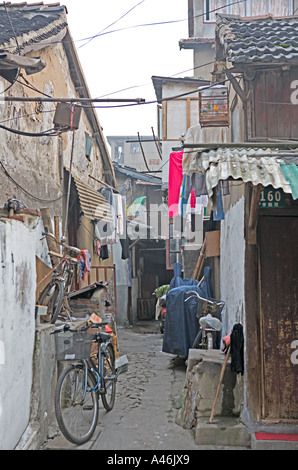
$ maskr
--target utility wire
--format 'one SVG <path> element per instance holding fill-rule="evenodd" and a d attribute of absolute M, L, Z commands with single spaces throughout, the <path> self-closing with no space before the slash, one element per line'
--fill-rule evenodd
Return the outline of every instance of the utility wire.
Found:
<path fill-rule="evenodd" d="M 100 35 L 109 28 L 114 25 L 126 16 L 132 11 L 140 5 L 146 1 L 147 0 L 143 0 L 134 6 L 119 18 L 108 26 L 106 27 L 102 30 L 96 35 L 87 40 L 87 42 L 78 47 L 80 48 L 84 47 L 86 45 L 99 35 Z"/>
<path fill-rule="evenodd" d="M 2 161 L 0 159 L 0 165 L 5 175 L 22 191 L 28 196 L 31 198 L 40 202 L 47 203 L 52 203 L 56 202 L 65 196 L 64 195 L 64 194 L 54 199 L 50 200 L 43 199 L 31 194 L 16 181 L 8 172 Z"/>
<path fill-rule="evenodd" d="M 154 26 L 170 24 L 175 24 L 181 22 L 188 21 L 188 19 L 193 19 L 204 16 L 208 13 L 212 13 L 234 5 L 246 2 L 248 0 L 238 0 L 240 1 L 232 2 L 204 13 L 195 16 L 184 19 L 173 20 L 153 23 L 135 25 L 128 27 L 110 31 L 100 34 L 96 34 L 92 36 L 80 39 L 67 41 L 62 40 L 56 41 L 52 41 L 48 43 L 45 42 L 42 44 L 51 46 L 51 45 L 63 43 L 72 43 L 72 44 L 84 41 L 88 41 L 89 42 L 96 38 L 104 35 L 118 32 L 129 29 L 136 28 L 151 26 Z M 7 46 L 7 49 L 15 47 L 12 46 Z"/>
<path fill-rule="evenodd" d="M 105 31 L 89 37 L 77 41 L 87 41 L 89 42 L 98 37 L 126 30 L 144 27 L 153 26 L 157 26 L 169 24 L 176 24 L 182 22 L 188 21 L 189 17 L 185 19 L 173 20 L 168 21 L 164 21 L 152 23 L 148 23 L 130 26 L 110 31 Z M 231 6 L 242 3 L 246 3 L 247 0 L 238 0 L 240 1 L 233 2 L 222 6 L 192 17 L 190 17 L 190 19 L 193 19 L 206 16 L 207 13 L 213 13 L 228 7 Z"/>

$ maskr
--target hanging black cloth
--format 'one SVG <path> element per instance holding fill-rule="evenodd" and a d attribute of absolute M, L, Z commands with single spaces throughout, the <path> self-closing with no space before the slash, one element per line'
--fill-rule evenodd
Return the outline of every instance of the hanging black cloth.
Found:
<path fill-rule="evenodd" d="M 230 343 L 231 365 L 231 369 L 233 372 L 240 373 L 243 375 L 244 371 L 244 345 L 243 326 L 239 323 L 234 325 L 233 329 L 230 336 Z"/>

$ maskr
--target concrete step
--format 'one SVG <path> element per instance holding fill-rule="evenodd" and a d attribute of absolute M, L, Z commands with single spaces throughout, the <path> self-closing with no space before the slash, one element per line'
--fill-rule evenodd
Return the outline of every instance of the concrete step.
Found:
<path fill-rule="evenodd" d="M 298 442 L 296 441 L 271 439 L 269 440 L 263 440 L 265 439 L 260 440 L 256 439 L 255 434 L 252 434 L 251 439 L 251 449 L 254 450 L 298 450 Z"/>
<path fill-rule="evenodd" d="M 245 425 L 239 422 L 239 418 L 219 417 L 214 417 L 213 422 L 209 424 L 209 418 L 199 418 L 196 428 L 195 437 L 195 443 L 200 446 L 205 445 L 219 446 L 238 448 L 250 448 L 251 442 L 251 437 Z"/>

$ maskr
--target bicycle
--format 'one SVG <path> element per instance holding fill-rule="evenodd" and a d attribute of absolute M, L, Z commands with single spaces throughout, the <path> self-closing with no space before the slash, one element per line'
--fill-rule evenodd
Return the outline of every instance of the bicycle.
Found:
<path fill-rule="evenodd" d="M 63 237 L 59 243 L 52 233 L 42 233 L 45 237 L 49 236 L 64 248 L 63 256 L 58 253 L 50 252 L 53 255 L 61 259 L 57 266 L 53 269 L 52 278 L 50 281 L 40 293 L 37 302 L 38 305 L 43 305 L 47 306 L 47 312 L 50 317 L 50 323 L 55 324 L 59 316 L 64 322 L 67 318 L 70 319 L 70 309 L 67 300 L 67 295 L 72 285 L 74 273 L 77 265 L 77 258 L 72 257 L 71 254 L 79 255 L 80 251 L 78 248 L 69 246 L 65 242 Z"/>
<path fill-rule="evenodd" d="M 202 297 L 195 291 L 190 291 L 185 294 L 193 294 L 184 301 L 186 301 L 195 296 L 198 298 L 197 317 L 200 323 L 200 328 L 193 342 L 192 349 L 214 349 L 215 346 L 218 346 L 218 333 L 222 328 L 221 318 L 221 314 L 226 302 L 208 299 Z"/>
<path fill-rule="evenodd" d="M 57 360 L 69 361 L 76 360 L 63 370 L 58 379 L 55 392 L 54 403 L 57 422 L 65 438 L 74 444 L 81 445 L 87 442 L 93 435 L 97 425 L 99 409 L 99 395 L 105 409 L 110 412 L 113 408 L 115 401 L 117 375 L 115 367 L 115 352 L 111 342 L 112 338 L 108 333 L 100 331 L 93 333 L 87 332 L 91 328 L 97 328 L 108 324 L 108 322 L 101 322 L 78 329 L 73 329 L 67 324 L 59 327 L 51 334 L 56 334 L 56 346 Z M 96 343 L 97 355 L 97 365 L 91 356 L 91 347 Z"/>

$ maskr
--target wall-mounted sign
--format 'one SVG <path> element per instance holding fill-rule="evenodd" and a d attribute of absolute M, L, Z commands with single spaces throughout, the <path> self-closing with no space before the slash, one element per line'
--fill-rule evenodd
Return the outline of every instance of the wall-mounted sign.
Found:
<path fill-rule="evenodd" d="M 272 187 L 265 187 L 261 192 L 259 206 L 259 208 L 266 209 L 276 209 L 285 208 L 285 197 L 284 193 L 282 189 L 275 189 Z"/>

